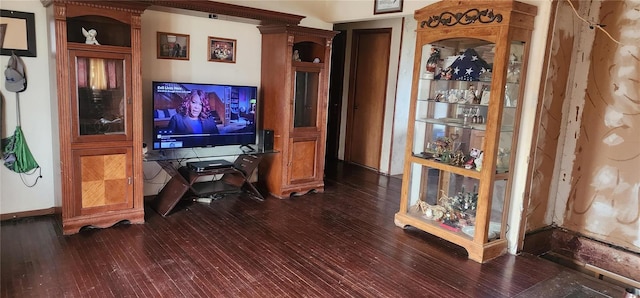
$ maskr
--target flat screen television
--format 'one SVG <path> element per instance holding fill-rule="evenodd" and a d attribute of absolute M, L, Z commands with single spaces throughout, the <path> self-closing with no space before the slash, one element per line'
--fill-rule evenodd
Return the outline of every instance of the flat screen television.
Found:
<path fill-rule="evenodd" d="M 256 135 L 257 87 L 216 84 L 165 82 L 154 81 L 152 85 L 153 101 L 153 150 L 236 145 L 251 145 L 256 143 Z"/>

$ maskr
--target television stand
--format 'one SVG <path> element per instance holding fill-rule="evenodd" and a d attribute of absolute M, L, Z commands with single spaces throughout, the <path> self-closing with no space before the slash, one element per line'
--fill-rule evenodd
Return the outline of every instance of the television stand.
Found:
<path fill-rule="evenodd" d="M 243 144 L 245 145 L 241 145 L 240 148 L 241 150 L 246 151 L 242 148 L 247 148 L 248 150 L 248 152 L 255 152 L 256 150 L 256 149 L 252 147 L 252 146 L 248 144 Z"/>
<path fill-rule="evenodd" d="M 264 155 L 258 154 L 240 154 L 233 163 L 227 167 L 217 168 L 204 171 L 196 171 L 186 166 L 182 166 L 176 170 L 172 168 L 168 170 L 164 167 L 172 167 L 165 162 L 160 164 L 172 177 L 156 197 L 153 202 L 151 207 L 163 217 L 167 216 L 177 204 L 180 200 L 186 198 L 216 196 L 224 194 L 237 193 L 246 193 L 256 200 L 263 201 L 264 197 L 261 194 L 249 180 L 258 166 Z M 200 177 L 222 175 L 220 179 L 202 182 L 198 182 Z"/>

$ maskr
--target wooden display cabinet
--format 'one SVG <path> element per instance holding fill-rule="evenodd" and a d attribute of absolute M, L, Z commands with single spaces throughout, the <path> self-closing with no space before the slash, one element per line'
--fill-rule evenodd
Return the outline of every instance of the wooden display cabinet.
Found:
<path fill-rule="evenodd" d="M 140 40 L 140 15 L 149 4 L 120 1 L 101 2 L 95 1 L 71 1 L 56 0 L 43 2 L 45 6 L 53 5 L 55 25 L 58 112 L 63 234 L 77 233 L 83 227 L 108 227 L 122 221 L 144 223 L 142 159 L 142 106 Z M 87 43 L 86 32 L 97 31 L 97 43 Z"/>
<path fill-rule="evenodd" d="M 505 253 L 507 249 L 506 233 L 514 158 L 518 139 L 518 130 L 529 45 L 537 7 L 514 1 L 463 1 L 445 0 L 417 10 L 414 15 L 418 22 L 414 68 L 400 210 L 395 216 L 395 224 L 400 227 L 412 226 L 464 247 L 473 261 L 484 262 Z"/>
<path fill-rule="evenodd" d="M 274 131 L 274 150 L 279 152 L 268 156 L 260 163 L 259 178 L 261 186 L 267 189 L 271 195 L 281 198 L 313 191 L 322 192 L 324 188 L 324 171 L 326 124 L 326 112 L 328 101 L 328 78 L 330 62 L 331 41 L 337 32 L 291 25 L 264 25 L 258 27 L 262 35 L 262 61 L 260 117 L 262 129 Z"/>

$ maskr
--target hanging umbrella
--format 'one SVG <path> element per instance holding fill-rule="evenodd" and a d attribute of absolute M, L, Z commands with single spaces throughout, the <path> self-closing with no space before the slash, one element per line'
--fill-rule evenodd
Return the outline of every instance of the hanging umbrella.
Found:
<path fill-rule="evenodd" d="M 7 90 L 16 93 L 16 103 L 17 125 L 14 134 L 7 138 L 2 140 L 2 145 L 4 165 L 9 169 L 18 173 L 25 173 L 38 168 L 39 166 L 29 149 L 22 131 L 20 121 L 19 93 L 25 90 L 27 85 L 23 62 L 13 53 L 5 71 L 5 86 Z"/>

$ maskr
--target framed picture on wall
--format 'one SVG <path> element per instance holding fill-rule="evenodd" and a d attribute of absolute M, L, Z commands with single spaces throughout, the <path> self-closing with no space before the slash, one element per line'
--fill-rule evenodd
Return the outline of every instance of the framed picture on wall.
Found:
<path fill-rule="evenodd" d="M 374 14 L 381 14 L 386 13 L 401 12 L 403 9 L 403 0 L 374 0 Z"/>
<path fill-rule="evenodd" d="M 235 63 L 236 61 L 236 40 L 232 39 L 221 38 L 215 37 L 208 37 L 208 61 L 218 62 Z"/>
<path fill-rule="evenodd" d="M 162 32 L 157 32 L 157 59 L 170 59 L 185 60 L 189 60 L 189 35 L 172 33 Z"/>
<path fill-rule="evenodd" d="M 0 54 L 10 56 L 15 53 L 18 56 L 33 57 L 37 57 L 36 52 L 35 19 L 34 13 L 22 12 L 1 9 L 0 12 L 0 37 L 1 47 Z"/>

